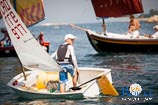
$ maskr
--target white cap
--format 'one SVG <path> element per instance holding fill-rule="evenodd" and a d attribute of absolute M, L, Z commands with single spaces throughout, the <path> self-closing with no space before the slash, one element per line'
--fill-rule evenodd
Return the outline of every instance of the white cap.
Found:
<path fill-rule="evenodd" d="M 67 34 L 67 36 L 66 34 L 64 40 L 71 39 L 76 39 L 76 36 L 75 36 L 71 34 Z"/>
<path fill-rule="evenodd" d="M 152 28 L 155 29 L 157 29 L 158 31 L 158 25 L 156 25 Z"/>

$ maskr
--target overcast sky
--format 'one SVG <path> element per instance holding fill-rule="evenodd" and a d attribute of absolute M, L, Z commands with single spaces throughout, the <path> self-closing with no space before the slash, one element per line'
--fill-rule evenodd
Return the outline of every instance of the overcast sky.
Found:
<path fill-rule="evenodd" d="M 145 12 L 147 12 L 151 9 L 157 9 L 158 11 L 158 0 L 142 0 L 143 4 L 143 5 Z"/>
<path fill-rule="evenodd" d="M 96 19 L 95 14 L 93 10 L 93 8 L 91 4 L 91 0 L 44 0 L 45 9 L 46 19 L 40 24 L 51 23 L 83 23 L 96 22 Z M 144 9 L 145 14 L 146 13 L 151 9 L 158 9 L 158 0 L 142 0 Z"/>

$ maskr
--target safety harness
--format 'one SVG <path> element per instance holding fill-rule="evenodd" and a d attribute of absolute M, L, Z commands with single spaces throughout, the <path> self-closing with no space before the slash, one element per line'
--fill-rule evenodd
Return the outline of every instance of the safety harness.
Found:
<path fill-rule="evenodd" d="M 74 65 L 72 61 L 72 57 L 70 53 L 69 57 L 65 58 L 67 57 L 65 57 L 67 52 L 68 46 L 70 44 L 63 44 L 61 45 L 60 45 L 57 51 L 57 61 L 60 65 L 61 61 L 63 63 L 69 63 L 73 65 Z"/>

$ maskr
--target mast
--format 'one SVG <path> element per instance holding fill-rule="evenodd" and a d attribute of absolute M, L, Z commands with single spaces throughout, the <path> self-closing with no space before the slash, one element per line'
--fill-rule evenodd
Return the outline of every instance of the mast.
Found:
<path fill-rule="evenodd" d="M 102 20 L 102 30 L 104 35 L 106 35 L 106 25 L 103 17 Z"/>
<path fill-rule="evenodd" d="M 27 80 L 25 72 L 25 68 L 23 66 L 21 62 L 19 63 L 21 63 L 21 67 L 24 78 L 25 82 Z"/>

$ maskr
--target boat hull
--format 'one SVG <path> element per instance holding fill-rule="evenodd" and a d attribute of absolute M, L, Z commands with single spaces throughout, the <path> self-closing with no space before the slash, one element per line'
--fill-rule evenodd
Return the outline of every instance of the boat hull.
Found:
<path fill-rule="evenodd" d="M 97 80 L 92 81 L 83 86 L 81 90 L 65 92 L 65 93 L 56 92 L 50 93 L 52 92 L 38 91 L 34 91 L 26 89 L 17 85 L 15 87 L 13 84 L 15 80 L 17 80 L 19 84 L 24 80 L 23 74 L 21 73 L 13 78 L 8 84 L 8 86 L 12 88 L 19 96 L 27 99 L 31 99 L 48 98 L 56 98 L 73 99 L 80 99 L 90 97 L 95 97 L 99 95 L 100 93 L 99 86 L 98 88 Z M 84 82 L 101 73 L 105 73 L 106 77 L 107 77 L 109 82 L 112 84 L 111 70 L 110 69 L 106 69 L 90 68 L 80 68 L 80 75 L 79 80 L 81 84 Z M 28 79 L 30 75 L 31 77 L 31 74 L 35 74 L 35 72 L 33 71 L 29 71 L 25 72 Z M 31 79 L 31 81 L 34 81 L 34 79 Z M 41 76 L 41 73 L 40 74 Z"/>
<path fill-rule="evenodd" d="M 18 55 L 16 53 L 13 46 L 9 46 L 11 47 L 0 47 L 0 57 L 14 57 Z"/>
<path fill-rule="evenodd" d="M 16 93 L 18 96 L 26 99 L 55 99 L 59 98 L 64 99 L 83 99 L 84 98 L 83 93 L 68 94 L 46 94 L 42 93 L 44 94 L 40 93 L 41 94 L 37 93 L 25 91 L 22 91 L 18 89 L 14 88 L 12 88 Z"/>
<path fill-rule="evenodd" d="M 86 33 L 91 44 L 96 51 L 100 53 L 109 52 L 139 52 L 143 53 L 150 52 L 158 52 L 158 39 L 129 39 L 113 38 L 105 37 L 93 34 L 93 33 L 86 32 Z"/>

